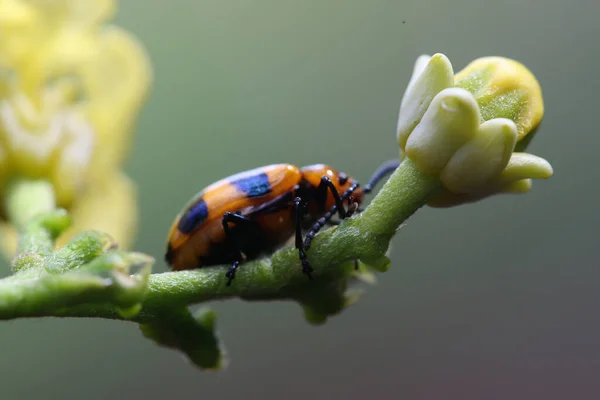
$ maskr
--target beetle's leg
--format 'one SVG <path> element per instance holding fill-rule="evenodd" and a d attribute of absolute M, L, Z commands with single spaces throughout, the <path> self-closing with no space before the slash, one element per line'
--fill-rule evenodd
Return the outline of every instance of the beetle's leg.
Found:
<path fill-rule="evenodd" d="M 359 210 L 358 205 L 354 200 L 355 199 L 351 196 L 350 195 L 347 199 L 348 207 L 346 214 L 346 218 L 350 218 L 353 214 Z M 342 221 L 338 221 L 330 220 L 325 224 L 335 226 L 339 225 Z M 357 270 L 359 269 L 359 264 L 358 260 L 354 260 L 354 269 Z"/>
<path fill-rule="evenodd" d="M 348 206 L 346 218 L 348 218 L 352 216 L 358 209 L 358 203 L 354 201 L 353 195 L 349 195 L 347 199 L 348 203 Z M 354 268 L 355 270 L 359 270 L 359 264 L 358 259 L 354 259 Z"/>
<path fill-rule="evenodd" d="M 357 213 L 358 208 L 358 204 L 355 202 L 348 207 L 347 214 L 346 218 L 348 218 L 352 216 L 356 211 Z"/>
<path fill-rule="evenodd" d="M 231 286 L 231 284 L 234 278 L 235 278 L 235 274 L 238 267 L 239 267 L 240 261 L 234 261 L 234 262 L 226 273 L 226 278 L 227 276 L 228 280 L 226 284 L 227 286 Z"/>
<path fill-rule="evenodd" d="M 339 217 L 342 221 L 346 216 L 346 212 L 343 204 L 343 200 L 341 199 L 337 190 L 335 186 L 328 176 L 322 176 L 320 184 L 318 188 L 325 204 L 326 202 L 328 189 L 332 194 L 334 198 L 336 207 Z M 336 213 L 334 210 L 332 214 Z"/>
<path fill-rule="evenodd" d="M 295 211 L 295 221 L 296 227 L 295 242 L 295 246 L 299 252 L 299 257 L 302 264 L 302 270 L 308 277 L 311 281 L 313 279 L 311 273 L 313 270 L 308 261 L 307 256 L 304 250 L 304 247 L 302 235 L 302 223 L 304 216 L 306 212 L 306 203 L 300 197 L 296 197 L 294 201 Z"/>
<path fill-rule="evenodd" d="M 228 242 L 236 252 L 238 256 L 238 260 L 234 262 L 226 274 L 226 276 L 228 279 L 227 286 L 230 286 L 232 281 L 235 277 L 235 273 L 240 263 L 243 259 L 243 255 L 239 245 L 236 240 L 229 227 L 229 223 L 237 224 L 241 225 L 250 223 L 250 220 L 246 217 L 238 213 L 225 212 L 222 219 L 222 223 L 225 234 Z"/>
<path fill-rule="evenodd" d="M 311 243 L 315 236 L 321 229 L 325 224 L 329 223 L 329 222 L 338 209 L 338 205 L 334 205 L 322 217 L 317 220 L 306 235 L 303 248 L 306 252 L 310 247 Z M 342 203 L 342 209 L 344 204 L 342 202 L 350 197 L 354 191 L 358 188 L 358 184 L 356 183 L 349 188 L 340 198 L 340 202 Z M 347 218 L 355 212 L 356 207 L 354 202 L 349 208 L 349 213 L 350 214 L 346 213 L 345 218 Z"/>
<path fill-rule="evenodd" d="M 360 213 L 358 205 L 354 200 L 353 196 L 349 196 L 346 200 L 347 200 L 347 204 L 346 215 L 344 219 L 346 219 L 352 216 L 355 212 L 359 211 Z M 331 219 L 327 221 L 326 220 L 326 225 L 336 226 L 340 224 L 343 220 L 335 220 Z M 337 205 L 336 208 L 337 210 Z M 333 216 L 333 211 L 332 214 Z"/>
<path fill-rule="evenodd" d="M 350 194 L 347 198 L 347 202 L 348 204 L 346 212 L 346 218 L 348 218 L 352 216 L 358 209 L 358 204 L 354 199 L 354 197 Z M 346 195 L 345 193 L 344 196 Z"/>
<path fill-rule="evenodd" d="M 343 201 L 350 198 L 353 192 L 358 188 L 358 184 L 354 183 L 341 197 L 338 194 L 337 199 L 342 206 L 336 204 L 320 218 L 316 221 L 307 234 L 302 245 L 301 231 L 300 226 L 303 215 L 303 211 L 299 211 L 301 203 L 303 205 L 302 199 L 296 197 L 296 246 L 299 250 L 304 272 L 309 275 L 312 270 L 306 258 L 306 252 L 310 247 L 311 243 L 315 236 L 325 224 L 331 223 L 333 225 L 339 224 L 339 222 L 332 222 L 331 219 L 339 209 L 340 206 L 343 211 Z M 346 218 L 356 211 L 357 207 L 356 203 L 354 202 L 349 207 L 349 214 L 345 212 L 344 218 Z M 327 180 L 322 179 L 322 183 Z"/>

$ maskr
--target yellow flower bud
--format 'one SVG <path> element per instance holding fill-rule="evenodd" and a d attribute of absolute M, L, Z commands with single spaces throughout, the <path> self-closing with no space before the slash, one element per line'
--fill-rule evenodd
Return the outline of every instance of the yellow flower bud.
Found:
<path fill-rule="evenodd" d="M 552 168 L 546 160 L 524 153 L 513 153 L 519 141 L 527 142 L 526 137 L 536 129 L 541 121 L 544 109 L 540 86 L 531 72 L 519 62 L 500 57 L 486 57 L 474 61 L 454 77 L 448 77 L 453 67 L 445 56 L 437 53 L 434 57 L 422 56 L 416 62 L 413 74 L 401 103 L 397 135 L 402 155 L 412 160 L 421 171 L 430 174 L 437 174 L 444 186 L 444 191 L 428 205 L 435 206 L 450 206 L 474 201 L 497 193 L 524 193 L 531 187 L 531 179 L 544 179 L 552 176 Z"/>
<path fill-rule="evenodd" d="M 544 179 L 549 177 L 553 172 L 551 165 L 543 158 L 527 153 L 516 153 L 515 151 L 512 155 L 505 169 L 501 173 L 496 180 L 497 183 L 504 184 L 529 178 L 538 179 Z"/>
<path fill-rule="evenodd" d="M 543 116 L 544 108 L 541 88 L 536 78 L 525 66 L 518 62 L 510 59 L 499 57 L 484 57 L 472 62 L 455 76 L 455 86 L 466 89 L 473 94 L 479 104 L 484 122 L 494 118 L 508 118 L 516 123 L 519 142 L 539 125 Z"/>
<path fill-rule="evenodd" d="M 454 88 L 448 88 L 436 95 L 420 121 L 412 131 L 406 142 L 405 151 L 406 155 L 425 173 L 440 173 L 458 149 L 475 136 L 480 122 L 479 110 L 473 97 L 465 90 Z"/>
<path fill-rule="evenodd" d="M 483 123 L 478 128 L 477 134 L 454 153 L 451 159 L 445 166 L 440 176 L 445 187 L 454 193 L 467 193 L 475 191 L 482 187 L 490 180 L 498 176 L 507 165 L 515 146 L 517 135 L 517 129 L 513 121 L 501 118 L 497 118 Z M 470 170 L 474 166 L 478 167 L 476 173 Z"/>
<path fill-rule="evenodd" d="M 414 67 L 413 74 L 402 100 L 399 114 L 397 130 L 397 139 L 403 150 L 410 134 L 420 121 L 435 96 L 443 90 L 452 86 L 454 80 L 452 66 L 447 57 L 442 54 L 436 54 L 432 57 L 426 56 L 420 56 Z"/>

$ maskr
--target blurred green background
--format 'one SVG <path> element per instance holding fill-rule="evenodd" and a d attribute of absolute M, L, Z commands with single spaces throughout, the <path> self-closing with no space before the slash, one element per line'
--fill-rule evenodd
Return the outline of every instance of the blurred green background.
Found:
<path fill-rule="evenodd" d="M 19 320 L 1 323 L 0 390 L 2 399 L 73 399 L 256 398 L 268 399 L 375 398 L 422 399 L 534 399 L 597 398 L 600 394 L 599 249 L 600 205 L 599 131 L 593 120 L 600 105 L 598 67 L 600 2 L 596 0 L 412 1 L 316 0 L 194 1 L 122 0 L 116 22 L 138 36 L 147 47 L 155 68 L 155 83 L 140 120 L 134 150 L 126 169 L 139 185 L 141 222 L 136 249 L 157 257 L 156 271 L 166 270 L 162 259 L 167 231 L 176 213 L 198 189 L 226 175 L 265 164 L 285 162 L 301 165 L 325 161 L 364 182 L 380 162 L 397 155 L 395 131 L 398 106 L 417 55 L 445 52 L 457 71 L 479 56 L 499 55 L 517 59 L 530 68 L 542 83 L 546 108 L 543 124 L 529 151 L 547 158 L 556 170 L 552 180 L 535 182 L 531 193 L 523 196 L 499 196 L 478 204 L 446 210 L 423 209 L 411 218 L 393 241 L 392 267 L 359 303 L 319 328 L 307 325 L 297 304 L 228 302 L 213 304 L 219 314 L 218 326 L 230 357 L 229 369 L 219 373 L 200 372 L 178 354 L 143 339 L 134 324 L 100 320 Z"/>

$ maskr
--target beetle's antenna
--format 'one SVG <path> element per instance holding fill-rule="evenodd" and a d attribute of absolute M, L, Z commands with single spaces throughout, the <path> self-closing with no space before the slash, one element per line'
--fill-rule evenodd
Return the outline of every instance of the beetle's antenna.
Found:
<path fill-rule="evenodd" d="M 398 160 L 389 160 L 381 165 L 375 172 L 372 176 L 368 184 L 365 185 L 363 189 L 364 193 L 369 193 L 373 190 L 374 186 L 386 176 L 392 173 L 397 169 L 401 162 Z"/>

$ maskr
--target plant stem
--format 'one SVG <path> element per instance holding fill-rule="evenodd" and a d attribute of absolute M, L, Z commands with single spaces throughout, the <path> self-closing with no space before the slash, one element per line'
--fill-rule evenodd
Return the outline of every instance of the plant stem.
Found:
<path fill-rule="evenodd" d="M 8 187 L 5 203 L 5 207 L 8 219 L 11 224 L 20 231 L 25 230 L 28 222 L 35 216 L 52 210 L 56 208 L 54 190 L 51 184 L 44 180 L 15 180 Z"/>
<path fill-rule="evenodd" d="M 438 177 L 421 172 L 410 159 L 406 158 L 399 167 L 391 176 L 363 213 L 359 215 L 361 222 L 361 228 L 366 231 L 394 233 L 401 225 L 406 220 L 440 191 L 442 187 Z"/>
<path fill-rule="evenodd" d="M 342 275 L 345 262 L 357 259 L 374 262 L 385 256 L 390 241 L 402 223 L 437 193 L 441 186 L 437 178 L 421 173 L 409 159 L 400 165 L 364 212 L 345 221 L 337 227 L 318 234 L 309 252 L 309 259 L 315 270 L 314 275 L 316 281 L 326 276 Z M 309 292 L 315 283 L 307 280 L 299 265 L 297 250 L 289 247 L 274 253 L 270 258 L 246 263 L 240 269 L 232 286 L 226 286 L 225 272 L 229 266 L 218 266 L 193 270 L 152 274 L 148 282 L 148 290 L 139 313 L 129 320 L 140 322 L 148 321 L 170 309 L 211 300 L 235 297 L 251 300 L 279 300 L 296 298 L 298 292 Z M 47 290 L 55 282 L 56 276 L 39 277 L 40 285 L 34 285 L 29 281 L 11 280 L 10 297 L 0 285 L 0 319 L 47 316 L 67 317 L 97 317 L 113 319 L 123 319 L 114 306 L 103 304 L 72 304 L 59 309 L 22 308 L 9 299 L 48 296 Z M 50 286 L 43 284 L 46 278 Z"/>

